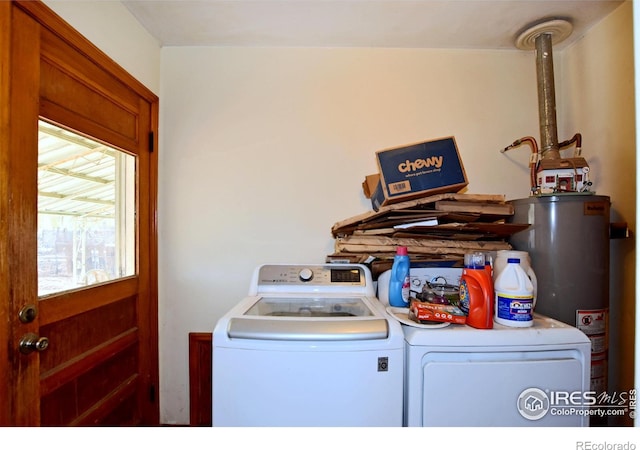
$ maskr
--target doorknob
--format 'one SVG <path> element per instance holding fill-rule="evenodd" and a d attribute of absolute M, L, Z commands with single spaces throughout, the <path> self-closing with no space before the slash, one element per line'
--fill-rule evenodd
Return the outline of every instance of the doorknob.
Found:
<path fill-rule="evenodd" d="M 19 345 L 20 352 L 24 354 L 28 354 L 34 351 L 40 352 L 46 349 L 49 345 L 49 341 L 47 337 L 39 337 L 33 333 L 26 333 L 21 339 Z"/>

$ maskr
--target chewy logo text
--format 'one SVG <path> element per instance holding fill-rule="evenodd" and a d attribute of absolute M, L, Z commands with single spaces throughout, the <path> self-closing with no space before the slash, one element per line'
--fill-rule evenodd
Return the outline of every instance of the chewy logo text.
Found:
<path fill-rule="evenodd" d="M 429 158 L 423 159 L 417 159 L 412 162 L 408 160 L 398 165 L 399 172 L 403 173 L 416 171 L 421 169 L 430 167 L 434 166 L 437 168 L 441 168 L 443 161 L 443 156 L 434 156 Z"/>

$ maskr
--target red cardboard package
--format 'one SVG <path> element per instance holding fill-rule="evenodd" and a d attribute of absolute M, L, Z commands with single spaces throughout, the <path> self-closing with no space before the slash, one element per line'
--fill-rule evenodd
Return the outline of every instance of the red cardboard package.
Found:
<path fill-rule="evenodd" d="M 408 318 L 419 323 L 432 322 L 448 322 L 458 324 L 466 324 L 466 315 L 457 306 L 444 304 L 436 304 L 427 302 L 423 302 L 412 298 L 410 304 Z"/>

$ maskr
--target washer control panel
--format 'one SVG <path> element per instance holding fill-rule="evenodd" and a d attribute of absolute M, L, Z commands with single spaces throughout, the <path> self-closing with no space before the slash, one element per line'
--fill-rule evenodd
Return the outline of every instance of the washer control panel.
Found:
<path fill-rule="evenodd" d="M 321 287 L 324 286 L 365 286 L 367 278 L 362 267 L 351 265 L 336 265 L 265 265 L 260 267 L 257 281 L 259 285 L 277 285 L 284 286 L 309 285 Z"/>

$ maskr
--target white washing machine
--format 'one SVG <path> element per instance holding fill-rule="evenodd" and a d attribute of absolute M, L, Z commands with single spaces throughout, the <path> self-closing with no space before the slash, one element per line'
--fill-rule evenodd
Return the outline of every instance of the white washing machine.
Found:
<path fill-rule="evenodd" d="M 589 340 L 580 330 L 555 320 L 537 314 L 531 328 L 514 328 L 495 324 L 492 330 L 482 330 L 463 325 L 402 325 L 406 344 L 405 363 L 404 426 L 565 426 L 589 426 L 588 408 L 590 385 L 590 363 L 591 345 Z M 417 288 L 437 277 L 443 277 L 453 283 L 462 269 L 432 267 L 428 268 L 411 268 L 412 287 Z M 378 279 L 378 295 L 382 303 L 388 305 L 388 271 Z M 407 324 L 406 317 L 398 315 L 398 319 Z"/>
<path fill-rule="evenodd" d="M 366 266 L 354 264 L 328 264 L 324 265 L 262 265 L 255 270 L 248 295 L 217 322 L 213 334 L 212 426 L 402 426 L 403 408 L 404 338 L 400 324 L 389 317 L 376 297 L 370 272 Z"/>

